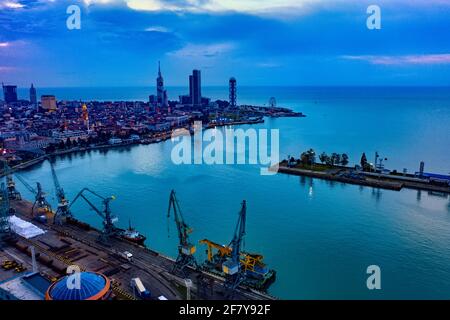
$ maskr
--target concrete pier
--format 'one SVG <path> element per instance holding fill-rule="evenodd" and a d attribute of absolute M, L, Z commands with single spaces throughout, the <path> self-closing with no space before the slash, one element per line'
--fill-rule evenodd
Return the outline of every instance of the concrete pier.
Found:
<path fill-rule="evenodd" d="M 292 175 L 305 176 L 327 180 L 365 186 L 399 191 L 404 188 L 430 191 L 450 194 L 450 187 L 434 185 L 424 180 L 400 176 L 362 172 L 358 173 L 359 178 L 351 177 L 356 171 L 352 168 L 337 167 L 326 171 L 316 171 L 303 168 L 293 167 L 288 167 L 286 162 L 281 162 L 278 167 L 274 166 L 269 170 Z"/>

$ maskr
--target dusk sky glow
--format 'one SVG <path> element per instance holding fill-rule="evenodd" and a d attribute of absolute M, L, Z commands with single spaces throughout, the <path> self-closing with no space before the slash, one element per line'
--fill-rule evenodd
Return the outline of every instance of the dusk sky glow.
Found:
<path fill-rule="evenodd" d="M 393 0 L 388 1 L 344 0 L 146 0 L 0 0 L 0 81 L 26 87 L 32 82 L 41 87 L 90 86 L 154 86 L 159 59 L 167 86 L 185 86 L 192 68 L 202 69 L 203 85 L 226 85 L 229 76 L 236 76 L 240 85 L 433 85 L 450 86 L 450 0 L 425 0 L 421 1 Z M 370 30 L 366 27 L 367 7 L 372 4 L 380 5 L 382 15 L 382 30 Z M 77 4 L 81 9 L 81 30 L 68 30 L 66 26 L 67 6 Z"/>

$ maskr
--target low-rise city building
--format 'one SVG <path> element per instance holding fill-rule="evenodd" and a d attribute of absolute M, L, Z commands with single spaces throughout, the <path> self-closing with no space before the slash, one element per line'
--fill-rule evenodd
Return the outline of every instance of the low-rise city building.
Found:
<path fill-rule="evenodd" d="M 69 130 L 65 131 L 53 130 L 52 132 L 52 136 L 55 140 L 62 141 L 67 141 L 68 138 L 71 141 L 79 140 L 79 139 L 83 140 L 87 140 L 89 137 L 89 135 L 87 131 L 75 130 Z"/>
<path fill-rule="evenodd" d="M 42 95 L 41 98 L 41 109 L 45 112 L 53 112 L 57 110 L 57 106 L 56 97 L 53 95 Z"/>

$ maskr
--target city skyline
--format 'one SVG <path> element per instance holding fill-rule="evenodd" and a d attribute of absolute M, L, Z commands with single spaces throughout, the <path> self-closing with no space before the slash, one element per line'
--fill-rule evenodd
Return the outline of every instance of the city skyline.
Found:
<path fill-rule="evenodd" d="M 269 1 L 220 1 L 147 1 L 143 0 L 77 1 L 16 0 L 12 1 L 0 0 L 0 55 L 0 81 L 28 88 L 32 82 L 38 87 L 154 86 L 154 68 L 159 59 L 164 67 L 165 87 L 186 86 L 186 76 L 194 69 L 201 70 L 204 75 L 203 86 L 226 86 L 229 78 L 234 75 L 242 86 L 259 85 L 376 85 L 450 85 L 450 35 L 444 31 L 450 29 L 450 22 L 446 18 L 450 12 L 450 3 L 443 1 L 377 1 L 382 13 L 382 30 L 369 30 L 366 26 L 368 1 L 291 1 L 287 0 Z M 81 30 L 66 29 L 66 7 L 75 3 L 81 7 Z"/>
<path fill-rule="evenodd" d="M 278 317 L 277 301 L 321 301 L 442 300 L 450 298 L 450 37 L 450 0 L 0 0 L 0 247 L 0 300 L 104 301 L 110 310 L 115 302 L 140 301 L 157 305 L 158 301 L 173 300 L 167 308 L 176 318 Z M 304 310 L 295 305 L 291 314 Z"/>

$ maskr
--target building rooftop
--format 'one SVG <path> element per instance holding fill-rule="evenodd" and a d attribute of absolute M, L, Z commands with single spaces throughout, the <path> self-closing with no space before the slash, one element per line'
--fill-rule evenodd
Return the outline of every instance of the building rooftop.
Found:
<path fill-rule="evenodd" d="M 51 282 L 42 276 L 38 273 L 28 273 L 25 275 L 20 275 L 4 281 L 0 283 L 0 291 L 3 290 L 4 292 L 0 292 L 0 297 L 5 296 L 9 297 L 9 299 L 28 300 L 43 300 L 45 296 L 45 293 L 49 286 L 50 286 Z"/>
<path fill-rule="evenodd" d="M 68 276 L 62 278 L 56 282 L 48 289 L 46 297 L 49 300 L 98 300 L 103 298 L 108 292 L 110 288 L 110 282 L 104 275 L 92 272 L 80 272 L 80 287 L 71 289 L 68 286 Z"/>

